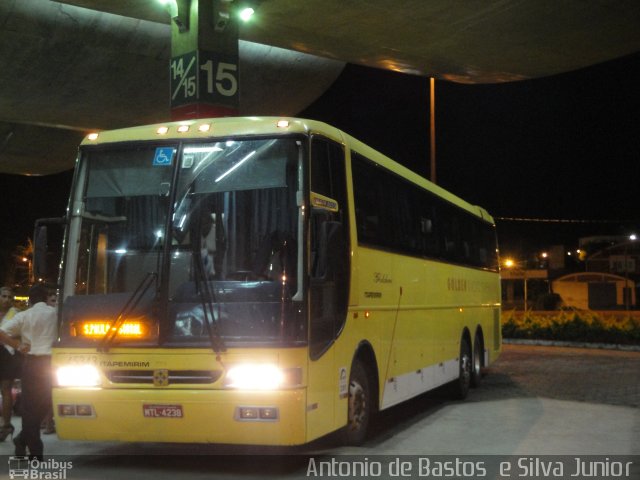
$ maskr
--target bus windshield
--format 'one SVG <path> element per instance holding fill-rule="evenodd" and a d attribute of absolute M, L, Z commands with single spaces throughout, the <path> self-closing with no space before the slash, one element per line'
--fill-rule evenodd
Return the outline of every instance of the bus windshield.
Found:
<path fill-rule="evenodd" d="M 140 340 L 167 345 L 209 345 L 215 336 L 224 343 L 283 342 L 306 338 L 300 309 L 294 306 L 294 298 L 302 300 L 302 292 L 298 295 L 299 220 L 302 192 L 300 142 L 291 138 L 265 139 L 260 138 L 128 148 L 106 148 L 87 151 L 81 158 L 83 165 L 75 196 L 83 206 L 70 224 L 70 246 L 75 234 L 79 247 L 76 252 L 68 252 L 67 258 L 76 254 L 74 269 L 67 267 L 65 284 L 76 286 L 65 298 L 62 335 L 66 332 L 77 341 L 96 340 L 119 317 L 124 316 L 122 334 L 114 337 L 115 342 Z M 87 318 L 100 318 L 97 326 L 87 323 Z M 126 338 L 129 330 L 139 333 L 139 337 Z M 151 274 L 156 282 L 144 282 Z"/>

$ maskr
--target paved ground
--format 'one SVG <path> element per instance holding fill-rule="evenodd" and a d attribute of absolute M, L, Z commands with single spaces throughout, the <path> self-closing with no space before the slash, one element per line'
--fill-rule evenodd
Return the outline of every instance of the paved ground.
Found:
<path fill-rule="evenodd" d="M 296 451 L 250 447 L 242 448 L 227 446 L 105 443 L 101 444 L 61 441 L 53 436 L 45 436 L 45 453 L 54 457 L 72 459 L 75 469 L 66 476 L 70 479 L 134 478 L 156 480 L 178 477 L 182 480 L 200 478 L 211 479 L 237 477 L 246 480 L 256 478 L 304 478 L 308 472 L 309 458 L 328 458 L 347 455 L 359 456 L 337 458 L 390 458 L 403 455 L 479 455 L 496 457 L 543 455 L 635 455 L 637 466 L 630 479 L 640 480 L 640 352 L 627 352 L 570 348 L 505 345 L 501 359 L 491 367 L 480 388 L 472 390 L 466 402 L 451 401 L 445 389 L 434 391 L 382 413 L 371 439 L 362 447 L 338 447 L 330 436 Z M 12 447 L 8 441 L 0 445 L 0 455 L 11 455 Z M 237 454 L 267 454 L 268 458 L 238 457 Z M 203 455 L 194 460 L 192 454 Z"/>
<path fill-rule="evenodd" d="M 622 351 L 574 348 L 509 345 L 504 345 L 501 357 L 491 368 L 482 388 L 477 391 L 472 400 L 495 398 L 501 395 L 509 397 L 537 397 L 600 404 L 640 407 L 640 352 L 626 352 Z"/>
<path fill-rule="evenodd" d="M 502 356 L 490 369 L 480 388 L 472 390 L 466 402 L 449 402 L 445 389 L 436 391 L 406 403 L 396 409 L 383 413 L 377 435 L 373 437 L 369 445 L 373 450 L 388 453 L 453 455 L 640 455 L 640 352 L 636 352 L 514 345 L 504 345 Z"/>

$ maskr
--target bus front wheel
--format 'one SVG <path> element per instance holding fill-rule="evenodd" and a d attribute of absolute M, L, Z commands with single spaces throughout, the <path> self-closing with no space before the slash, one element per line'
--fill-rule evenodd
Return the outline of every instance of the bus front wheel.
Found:
<path fill-rule="evenodd" d="M 348 415 L 347 424 L 344 430 L 344 440 L 347 445 L 361 445 L 365 440 L 367 435 L 372 413 L 371 405 L 372 397 L 369 377 L 366 369 L 361 362 L 355 361 L 352 367 L 350 377 L 348 399 Z"/>

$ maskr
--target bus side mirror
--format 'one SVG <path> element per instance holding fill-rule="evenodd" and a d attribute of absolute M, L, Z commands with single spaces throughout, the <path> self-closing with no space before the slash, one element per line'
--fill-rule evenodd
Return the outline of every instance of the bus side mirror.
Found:
<path fill-rule="evenodd" d="M 33 273 L 35 278 L 46 278 L 47 274 L 47 252 L 48 248 L 47 243 L 47 226 L 42 225 L 35 228 L 33 255 Z"/>
<path fill-rule="evenodd" d="M 35 223 L 33 253 L 33 274 L 35 279 L 43 279 L 47 278 L 48 271 L 47 267 L 48 247 L 48 232 L 47 225 L 54 224 L 64 224 L 65 220 L 65 217 L 52 218 L 38 219 Z"/>

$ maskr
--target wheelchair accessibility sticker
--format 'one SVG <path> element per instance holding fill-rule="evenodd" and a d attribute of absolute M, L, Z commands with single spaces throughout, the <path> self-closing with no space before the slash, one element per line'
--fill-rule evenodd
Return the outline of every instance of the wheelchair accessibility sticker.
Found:
<path fill-rule="evenodd" d="M 158 147 L 156 149 L 153 161 L 153 166 L 171 166 L 174 153 L 174 147 Z"/>

